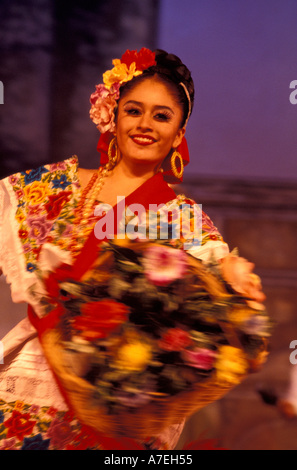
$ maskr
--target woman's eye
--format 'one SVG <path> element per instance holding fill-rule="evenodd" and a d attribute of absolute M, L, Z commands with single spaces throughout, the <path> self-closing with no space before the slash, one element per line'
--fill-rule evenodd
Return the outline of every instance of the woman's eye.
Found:
<path fill-rule="evenodd" d="M 129 108 L 131 109 L 127 109 L 124 111 L 128 112 L 126 113 L 133 116 L 137 116 L 141 114 L 141 111 L 139 109 L 133 108 Z"/>
<path fill-rule="evenodd" d="M 170 114 L 159 112 L 161 113 L 156 114 L 155 116 L 157 120 L 164 121 L 169 121 L 171 119 L 171 115 L 168 115 Z"/>

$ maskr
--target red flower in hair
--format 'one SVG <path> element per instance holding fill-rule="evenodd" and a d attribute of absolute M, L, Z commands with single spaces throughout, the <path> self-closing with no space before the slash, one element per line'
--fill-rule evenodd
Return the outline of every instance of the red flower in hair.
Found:
<path fill-rule="evenodd" d="M 132 63 L 135 62 L 136 64 L 136 70 L 143 71 L 150 67 L 154 65 L 156 65 L 155 54 L 155 53 L 146 48 L 142 48 L 138 54 L 137 50 L 132 51 L 128 50 L 124 53 L 121 59 L 121 62 L 127 65 L 128 69 Z"/>

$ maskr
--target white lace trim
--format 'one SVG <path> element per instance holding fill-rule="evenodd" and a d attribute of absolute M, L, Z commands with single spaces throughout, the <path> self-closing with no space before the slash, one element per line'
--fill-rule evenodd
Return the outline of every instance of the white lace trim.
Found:
<path fill-rule="evenodd" d="M 67 411 L 68 408 L 57 386 L 53 375 L 43 354 L 38 338 L 28 339 L 37 334 L 27 319 L 25 319 L 9 332 L 3 340 L 5 353 L 4 361 L 4 365 L 0 366 L 0 398 L 8 403 L 19 400 L 25 403 L 33 404 L 39 406 L 52 406 L 61 411 Z M 184 426 L 184 421 L 164 430 L 158 437 L 162 443 L 166 443 L 169 449 L 174 449 L 178 441 Z M 6 356 L 11 353 L 14 339 L 24 344 L 20 351 L 10 358 Z M 6 363 L 6 358 L 10 361 Z"/>
<path fill-rule="evenodd" d="M 18 236 L 19 228 L 15 216 L 17 208 L 16 204 L 16 200 L 7 178 L 0 182 L 2 198 L 2 207 L 0 207 L 1 234 L 0 257 L 0 264 L 2 271 L 11 287 L 12 300 L 17 303 L 22 302 L 28 302 L 31 300 L 28 294 L 28 288 L 39 280 L 34 273 L 29 273 L 26 269 L 22 246 Z"/>
<path fill-rule="evenodd" d="M 26 342 L 19 352 L 14 355 L 8 362 L 4 359 L 4 365 L 0 366 L 0 398 L 8 402 L 19 400 L 28 403 L 40 406 L 53 406 L 61 411 L 67 409 L 65 402 L 58 389 L 53 375 L 43 354 L 38 338 L 36 337 Z M 18 326 L 13 330 L 17 333 Z"/>

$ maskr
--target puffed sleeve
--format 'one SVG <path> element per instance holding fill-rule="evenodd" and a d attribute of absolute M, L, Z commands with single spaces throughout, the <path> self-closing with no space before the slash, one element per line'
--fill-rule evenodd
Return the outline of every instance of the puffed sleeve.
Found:
<path fill-rule="evenodd" d="M 183 228 L 188 227 L 190 236 L 187 236 L 187 232 L 185 229 L 184 244 L 184 249 L 193 256 L 207 263 L 211 261 L 216 261 L 221 259 L 228 255 L 230 249 L 221 234 L 210 218 L 202 209 L 201 205 L 190 199 L 183 199 L 181 207 L 186 207 L 187 209 L 183 214 L 183 219 L 185 219 L 187 223 L 183 224 Z"/>

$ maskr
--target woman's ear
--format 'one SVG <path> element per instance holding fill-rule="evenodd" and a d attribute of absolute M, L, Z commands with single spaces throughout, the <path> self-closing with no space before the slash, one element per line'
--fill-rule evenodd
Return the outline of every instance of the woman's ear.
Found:
<path fill-rule="evenodd" d="M 186 128 L 184 127 L 182 128 L 180 128 L 177 133 L 172 146 L 173 148 L 177 148 L 181 143 L 186 131 Z"/>

